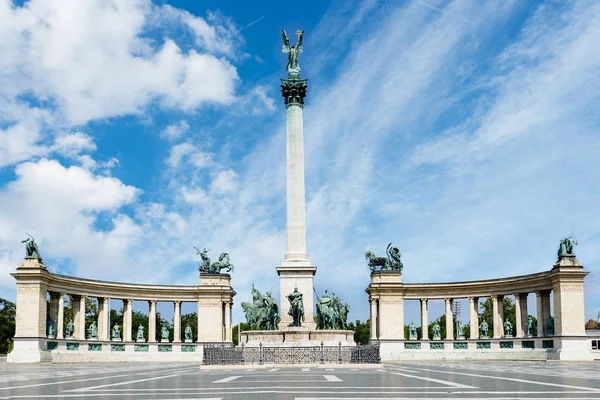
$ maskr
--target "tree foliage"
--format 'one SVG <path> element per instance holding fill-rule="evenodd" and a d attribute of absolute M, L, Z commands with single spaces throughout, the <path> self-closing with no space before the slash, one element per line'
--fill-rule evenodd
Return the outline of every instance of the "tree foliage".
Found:
<path fill-rule="evenodd" d="M 484 320 L 488 325 L 491 334 L 493 331 L 493 302 L 491 297 L 488 297 L 480 306 L 483 310 L 479 317 L 479 321 L 480 325 Z M 503 309 L 504 321 L 508 320 L 512 325 L 514 330 L 516 326 L 516 311 L 515 304 L 512 298 L 508 297 L 504 297 L 502 303 Z"/>
<path fill-rule="evenodd" d="M 15 335 L 16 306 L 15 304 L 7 300 L 0 298 L 0 354 L 8 353 L 12 348 L 14 335 Z"/>

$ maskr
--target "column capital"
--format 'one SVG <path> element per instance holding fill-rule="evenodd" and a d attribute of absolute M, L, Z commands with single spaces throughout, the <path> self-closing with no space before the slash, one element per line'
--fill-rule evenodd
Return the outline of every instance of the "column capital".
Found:
<path fill-rule="evenodd" d="M 303 106 L 306 95 L 307 85 L 307 79 L 301 79 L 290 78 L 286 79 L 281 79 L 281 83 L 282 95 L 284 98 L 284 102 L 286 106 L 294 104 L 298 105 Z"/>
<path fill-rule="evenodd" d="M 158 302 L 155 300 L 148 300 L 148 303 L 151 303 L 156 304 Z"/>
<path fill-rule="evenodd" d="M 424 302 L 428 302 L 429 299 L 427 298 L 422 298 L 419 300 L 423 303 Z"/>
<path fill-rule="evenodd" d="M 174 304 L 176 304 L 180 305 L 182 302 L 183 301 L 177 300 L 173 301 Z"/>

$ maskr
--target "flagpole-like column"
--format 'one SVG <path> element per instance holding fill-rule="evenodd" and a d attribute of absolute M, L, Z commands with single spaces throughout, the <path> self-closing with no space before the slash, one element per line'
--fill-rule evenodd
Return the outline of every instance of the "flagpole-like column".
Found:
<path fill-rule="evenodd" d="M 288 329 L 293 317 L 288 315 L 289 307 L 289 301 L 287 297 L 296 287 L 303 295 L 305 321 L 302 325 L 309 329 L 316 329 L 313 320 L 313 278 L 317 270 L 308 259 L 306 248 L 305 186 L 304 175 L 303 115 L 303 108 L 307 85 L 307 79 L 291 76 L 286 79 L 281 79 L 282 94 L 286 108 L 286 197 L 287 205 L 286 234 L 287 238 L 286 251 L 282 265 L 276 269 L 280 277 L 280 304 L 281 316 L 280 329 Z"/>

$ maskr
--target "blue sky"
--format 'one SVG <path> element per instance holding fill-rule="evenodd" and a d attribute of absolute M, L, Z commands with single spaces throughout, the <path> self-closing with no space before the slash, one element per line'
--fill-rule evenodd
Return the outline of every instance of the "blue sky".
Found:
<path fill-rule="evenodd" d="M 2 0 L 0 10 L 0 297 L 15 299 L 13 271 L 24 255 L 20 241 L 27 230 L 37 238 L 46 265 L 58 273 L 115 281 L 190 284 L 198 283 L 197 262 L 193 246 L 210 248 L 212 256 L 228 251 L 236 268 L 232 283 L 237 292 L 234 321 L 243 319 L 239 302 L 249 300 L 252 281 L 263 292 L 271 288 L 278 299 L 277 267 L 285 251 L 285 113 L 278 83 L 284 75 L 286 56 L 281 53 L 280 30 L 306 30 L 301 74 L 310 80 L 304 116 L 305 131 L 308 255 L 317 268 L 316 291 L 332 290 L 351 304 L 350 319 L 368 318 L 366 249 L 382 254 L 390 241 L 402 249 L 405 282 L 458 281 L 528 274 L 552 268 L 559 240 L 568 234 L 578 239 L 577 256 L 590 273 L 586 281 L 586 318 L 595 317 L 600 305 L 598 270 L 600 259 L 600 46 L 600 5 L 595 1 L 373 1 L 237 2 L 205 1 L 64 1 L 32 0 L 25 3 Z M 418 321 L 417 307 L 409 306 L 406 319 Z M 431 320 L 444 311 L 441 303 L 430 310 Z M 169 304 L 158 306 L 167 315 Z"/>

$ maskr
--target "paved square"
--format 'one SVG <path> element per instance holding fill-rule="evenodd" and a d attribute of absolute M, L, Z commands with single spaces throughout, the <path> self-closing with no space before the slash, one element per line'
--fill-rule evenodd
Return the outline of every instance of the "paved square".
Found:
<path fill-rule="evenodd" d="M 58 398 L 129 399 L 278 399 L 301 400 L 329 399 L 333 400 L 352 399 L 504 399 L 600 399 L 600 363 L 467 362 L 421 362 L 389 363 L 380 369 L 336 368 L 279 368 L 275 366 L 264 368 L 255 367 L 214 369 L 194 364 L 64 364 L 12 365 L 1 362 L 0 367 L 0 399 L 54 399 Z"/>

